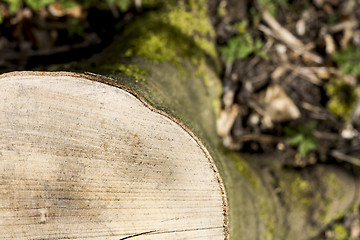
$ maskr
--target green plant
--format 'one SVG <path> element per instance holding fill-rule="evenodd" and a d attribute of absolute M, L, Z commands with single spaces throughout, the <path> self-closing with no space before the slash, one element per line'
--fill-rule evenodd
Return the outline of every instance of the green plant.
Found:
<path fill-rule="evenodd" d="M 243 20 L 239 22 L 234 25 L 235 30 L 240 34 L 246 34 L 247 30 L 248 23 L 247 20 Z"/>
<path fill-rule="evenodd" d="M 358 97 L 355 89 L 351 85 L 347 83 L 341 78 L 336 78 L 328 82 L 325 86 L 326 93 L 329 98 L 329 100 L 327 104 L 327 108 L 333 113 L 338 116 L 346 120 L 349 120 L 351 116 L 356 105 L 356 101 Z"/>
<path fill-rule="evenodd" d="M 65 7 L 63 8 L 68 9 L 76 6 L 79 4 L 75 1 L 69 0 L 58 0 L 58 1 L 62 7 Z"/>
<path fill-rule="evenodd" d="M 31 8 L 35 10 L 39 9 L 41 7 L 45 7 L 55 2 L 55 0 L 5 0 L 9 5 L 9 9 L 11 13 L 15 13 L 23 3 L 24 4 L 28 5 Z"/>
<path fill-rule="evenodd" d="M 244 33 L 231 38 L 228 42 L 226 46 L 222 47 L 220 47 L 220 52 L 222 52 L 225 56 L 226 62 L 233 62 L 237 59 L 243 59 L 251 55 L 252 54 L 259 56 L 263 58 L 267 58 L 266 54 L 263 50 L 263 43 L 260 39 L 256 39 L 254 40 L 249 33 Z"/>
<path fill-rule="evenodd" d="M 83 36 L 84 32 L 84 26 L 80 20 L 76 19 L 71 19 L 69 20 L 69 24 L 68 31 L 70 36 Z"/>
<path fill-rule="evenodd" d="M 269 13 L 273 16 L 277 15 L 276 14 L 276 11 L 279 5 L 284 7 L 288 5 L 288 0 L 259 0 L 257 1 L 260 7 L 260 8 L 268 10 Z"/>
<path fill-rule="evenodd" d="M 355 76 L 355 77 L 359 76 L 360 72 L 360 66 L 359 68 L 360 62 L 360 50 L 356 49 L 353 45 L 348 45 L 345 49 L 334 53 L 333 58 L 338 65 L 339 65 L 341 69 L 343 74 L 351 74 Z"/>
<path fill-rule="evenodd" d="M 0 6 L 0 25 L 3 21 L 2 8 Z"/>
<path fill-rule="evenodd" d="M 296 126 L 292 127 L 286 127 L 284 128 L 285 138 L 287 142 L 291 145 L 297 146 L 299 152 L 302 157 L 305 157 L 310 151 L 315 150 L 318 144 L 318 140 L 314 135 L 313 133 L 316 128 L 316 124 L 315 123 L 311 123 L 307 125 L 303 124 L 297 124 Z"/>

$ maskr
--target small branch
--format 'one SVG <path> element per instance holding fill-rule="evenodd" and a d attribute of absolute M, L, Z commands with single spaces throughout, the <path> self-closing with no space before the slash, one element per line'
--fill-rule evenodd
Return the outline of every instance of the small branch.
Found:
<path fill-rule="evenodd" d="M 264 33 L 272 36 L 283 42 L 290 48 L 297 53 L 306 57 L 319 64 L 323 63 L 323 59 L 319 56 L 313 53 L 309 52 L 304 44 L 290 32 L 288 30 L 281 26 L 279 22 L 268 13 L 268 11 L 264 11 L 262 14 L 263 19 L 271 29 L 266 28 L 262 27 L 261 29 Z"/>
<path fill-rule="evenodd" d="M 272 135 L 256 134 L 248 134 L 241 136 L 241 141 L 244 142 L 252 141 L 256 141 L 264 143 L 271 143 L 278 142 L 282 140 L 282 138 L 276 137 Z"/>
<path fill-rule="evenodd" d="M 337 150 L 334 150 L 330 152 L 330 155 L 335 158 L 342 161 L 350 163 L 356 166 L 360 167 L 360 159 L 358 158 L 347 155 Z"/>
<path fill-rule="evenodd" d="M 320 85 L 322 85 L 322 82 L 314 72 L 311 68 L 305 67 L 295 66 L 290 64 L 286 64 L 283 66 L 290 70 L 294 72 L 298 75 L 302 76 L 308 80 L 312 83 L 319 86 Z"/>
<path fill-rule="evenodd" d="M 335 141 L 339 138 L 338 134 L 326 132 L 319 131 L 315 130 L 314 132 L 314 136 L 318 138 L 319 139 L 326 140 Z"/>
<path fill-rule="evenodd" d="M 356 20 L 357 19 L 349 19 L 351 20 L 344 21 L 332 26 L 328 27 L 329 32 L 333 34 L 338 32 L 343 31 L 346 29 L 353 29 L 357 28 L 359 24 Z"/>

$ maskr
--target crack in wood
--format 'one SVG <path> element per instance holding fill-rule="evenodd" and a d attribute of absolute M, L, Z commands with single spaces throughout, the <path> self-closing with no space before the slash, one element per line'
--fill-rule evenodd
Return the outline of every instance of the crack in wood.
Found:
<path fill-rule="evenodd" d="M 223 227 L 211 227 L 207 228 L 203 228 L 189 229 L 180 230 L 166 231 L 160 231 L 156 230 L 144 232 L 136 234 L 131 235 L 120 239 L 118 240 L 123 240 L 138 236 L 152 233 L 161 234 L 167 233 L 182 232 L 192 231 L 207 230 L 222 228 Z"/>
<path fill-rule="evenodd" d="M 142 235 L 144 235 L 156 232 L 158 231 L 154 230 L 153 231 L 149 231 L 135 234 L 128 236 L 125 237 L 118 240 L 123 240 L 135 237 Z"/>

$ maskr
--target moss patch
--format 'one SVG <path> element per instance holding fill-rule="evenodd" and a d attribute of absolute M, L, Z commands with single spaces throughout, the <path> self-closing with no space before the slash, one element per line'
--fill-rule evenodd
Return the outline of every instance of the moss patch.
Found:
<path fill-rule="evenodd" d="M 285 201 L 290 206 L 298 208 L 305 209 L 311 206 L 313 197 L 313 194 L 309 185 L 308 181 L 302 176 L 298 173 L 290 171 L 282 171 L 281 180 L 279 184 L 282 193 L 284 193 Z"/>
<path fill-rule="evenodd" d="M 217 58 L 215 46 L 212 40 L 216 35 L 206 14 L 206 1 L 201 1 L 191 1 L 187 4 L 179 4 L 175 5 L 167 3 L 163 8 L 157 12 L 153 11 L 141 18 L 137 20 L 124 31 L 125 40 L 123 48 L 126 49 L 125 56 L 129 56 L 138 55 L 154 61 L 170 61 L 178 67 L 182 58 L 189 59 L 195 64 L 200 64 L 201 60 L 205 57 Z"/>
<path fill-rule="evenodd" d="M 295 179 L 292 183 L 291 181 L 290 190 L 291 194 L 297 198 L 303 205 L 308 206 L 311 204 L 309 197 L 310 197 L 310 188 L 308 182 L 301 177 L 299 176 L 295 178 Z"/>
<path fill-rule="evenodd" d="M 275 229 L 275 223 L 274 219 L 275 213 L 273 208 L 272 208 L 267 204 L 265 203 L 269 203 L 269 199 L 263 199 L 259 201 L 260 212 L 259 217 L 264 221 L 265 229 L 265 238 L 266 240 L 270 240 L 274 239 L 274 236 L 276 232 Z"/>
<path fill-rule="evenodd" d="M 149 72 L 135 65 L 129 64 L 128 65 L 122 64 L 114 64 L 112 65 L 105 65 L 100 67 L 106 69 L 107 69 L 115 71 L 119 71 L 122 72 L 127 75 L 133 77 L 137 80 L 144 81 L 146 81 L 145 76 L 150 74 L 149 73 Z"/>
<path fill-rule="evenodd" d="M 323 196 L 317 195 L 316 197 L 320 203 L 321 200 L 322 206 L 321 210 L 319 213 L 319 220 L 324 224 L 326 224 L 332 220 L 341 218 L 344 214 L 344 211 L 335 212 L 332 213 L 330 212 L 331 204 L 332 203 L 334 198 L 341 198 L 342 196 L 340 188 L 340 183 L 335 173 L 331 173 L 325 176 L 324 177 L 324 182 L 326 183 L 327 187 L 326 194 Z"/>
<path fill-rule="evenodd" d="M 255 191 L 259 193 L 260 191 L 261 184 L 254 172 L 250 168 L 246 162 L 242 159 L 237 154 L 229 152 L 226 152 L 227 155 L 231 158 L 235 160 L 235 164 L 240 173 L 248 180 L 253 187 L 254 187 Z"/>
<path fill-rule="evenodd" d="M 353 112 L 356 105 L 356 101 L 358 97 L 356 91 L 354 87 L 347 83 L 342 79 L 333 79 L 325 86 L 326 92 L 330 99 L 329 100 L 327 106 L 330 111 L 336 115 L 343 118 L 345 120 L 349 120 Z"/>

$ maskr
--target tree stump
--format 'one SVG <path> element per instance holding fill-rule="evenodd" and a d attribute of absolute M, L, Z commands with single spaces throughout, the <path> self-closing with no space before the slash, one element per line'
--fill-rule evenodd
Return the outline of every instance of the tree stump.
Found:
<path fill-rule="evenodd" d="M 64 72 L 17 72 L 0 75 L 0 137 L 1 141 L 0 156 L 0 236 L 4 239 L 127 239 L 133 238 L 140 239 L 228 239 L 227 204 L 223 183 L 210 155 L 198 138 L 186 127 L 173 117 L 151 106 L 134 92 L 107 79 L 97 76 Z"/>

